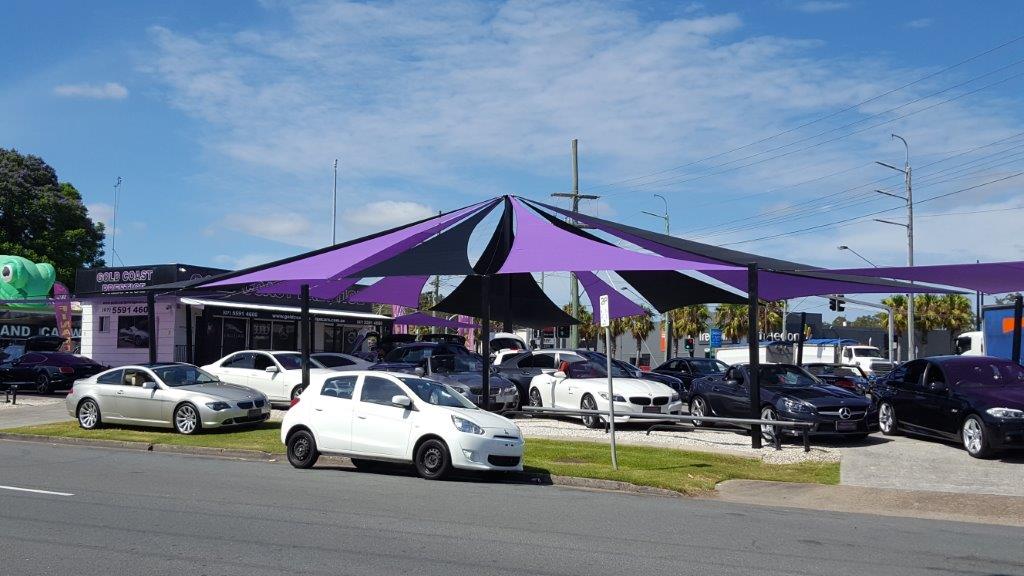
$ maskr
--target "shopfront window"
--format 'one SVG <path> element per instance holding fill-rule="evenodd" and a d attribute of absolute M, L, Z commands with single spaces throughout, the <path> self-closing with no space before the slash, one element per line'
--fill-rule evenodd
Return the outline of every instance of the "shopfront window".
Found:
<path fill-rule="evenodd" d="M 222 354 L 226 354 L 247 348 L 247 319 L 224 318 L 223 320 L 222 337 Z"/>
<path fill-rule="evenodd" d="M 272 332 L 272 350 L 297 350 L 297 327 L 295 322 L 274 322 Z"/>
<path fill-rule="evenodd" d="M 253 320 L 251 324 L 251 349 L 268 350 L 272 348 L 272 322 L 260 320 Z"/>

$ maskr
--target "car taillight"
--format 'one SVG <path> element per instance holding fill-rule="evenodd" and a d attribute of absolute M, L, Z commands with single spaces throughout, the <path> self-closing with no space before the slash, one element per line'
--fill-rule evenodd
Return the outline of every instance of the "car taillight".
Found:
<path fill-rule="evenodd" d="M 70 367 L 59 367 L 59 371 L 64 374 L 74 374 L 74 369 Z"/>
<path fill-rule="evenodd" d="M 290 402 L 290 407 L 292 407 L 296 405 L 299 401 L 301 399 L 297 396 L 296 396 L 292 398 Z"/>
<path fill-rule="evenodd" d="M 67 395 L 70 396 L 74 394 L 74 390 L 73 387 L 71 388 L 69 388 Z"/>

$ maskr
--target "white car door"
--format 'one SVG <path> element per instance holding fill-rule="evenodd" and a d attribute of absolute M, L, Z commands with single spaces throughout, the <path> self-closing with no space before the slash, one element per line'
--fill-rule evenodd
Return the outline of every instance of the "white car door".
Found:
<path fill-rule="evenodd" d="M 253 368 L 247 371 L 247 381 L 245 385 L 264 393 L 272 400 L 290 400 L 291 383 L 287 373 L 273 357 L 269 354 L 258 352 L 254 354 Z M 267 368 L 276 368 L 276 371 L 267 372 Z"/>
<path fill-rule="evenodd" d="M 394 395 L 408 395 L 408 393 L 388 378 L 377 376 L 362 376 L 359 392 L 359 399 L 353 406 L 351 453 L 381 456 L 392 458 L 401 458 L 405 455 L 416 412 L 393 404 L 391 401 Z"/>
<path fill-rule="evenodd" d="M 580 380 L 568 377 L 563 380 L 555 387 L 556 401 L 561 407 L 576 409 L 580 408 L 580 403 L 582 396 Z M 587 363 L 586 359 L 578 355 L 565 353 L 559 353 L 558 357 L 559 365 L 566 361 L 570 364 L 581 363 Z"/>
<path fill-rule="evenodd" d="M 312 412 L 312 424 L 322 450 L 326 452 L 348 452 L 352 446 L 353 399 L 359 375 L 344 375 L 330 378 L 325 381 L 319 396 L 310 399 L 314 404 Z M 303 401 L 307 400 L 304 394 Z"/>
<path fill-rule="evenodd" d="M 231 355 L 223 359 L 218 365 L 206 367 L 209 372 L 215 375 L 221 380 L 225 382 L 244 386 L 248 385 L 248 374 L 253 367 L 254 357 L 253 353 L 247 352 L 240 352 Z"/>

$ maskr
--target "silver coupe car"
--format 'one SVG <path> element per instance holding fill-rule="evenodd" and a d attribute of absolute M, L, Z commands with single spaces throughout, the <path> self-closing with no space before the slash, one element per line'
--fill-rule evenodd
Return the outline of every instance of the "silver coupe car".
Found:
<path fill-rule="evenodd" d="M 66 399 L 67 411 L 77 419 L 82 428 L 93 429 L 105 423 L 116 423 L 171 428 L 182 434 L 193 434 L 203 429 L 259 423 L 270 417 L 270 403 L 264 394 L 247 387 L 222 382 L 214 376 L 191 364 L 179 363 L 156 363 L 124 366 L 102 372 L 91 377 L 75 381 Z"/>

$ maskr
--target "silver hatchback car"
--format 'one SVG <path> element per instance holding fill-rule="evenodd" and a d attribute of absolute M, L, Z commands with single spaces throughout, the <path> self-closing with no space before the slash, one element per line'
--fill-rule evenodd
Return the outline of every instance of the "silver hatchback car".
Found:
<path fill-rule="evenodd" d="M 171 428 L 182 434 L 193 434 L 204 428 L 215 428 L 259 423 L 269 418 L 271 407 L 266 395 L 250 388 L 223 382 L 194 365 L 182 363 L 157 363 L 118 367 L 75 382 L 66 399 L 68 413 L 76 418 L 82 428 L 93 429 L 105 423 L 116 423 Z"/>

